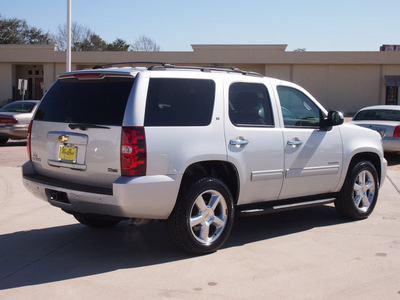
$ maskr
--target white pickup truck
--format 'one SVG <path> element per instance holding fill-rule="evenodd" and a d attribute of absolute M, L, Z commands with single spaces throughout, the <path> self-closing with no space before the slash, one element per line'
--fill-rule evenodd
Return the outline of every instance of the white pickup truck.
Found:
<path fill-rule="evenodd" d="M 97 227 L 110 227 L 125 219 L 165 219 L 172 238 L 180 248 L 191 253 L 202 254 L 213 252 L 222 246 L 229 236 L 235 217 L 330 203 L 334 203 L 339 213 L 346 218 L 359 219 L 368 217 L 375 207 L 380 186 L 385 178 L 387 163 L 383 156 L 381 137 L 377 132 L 356 126 L 343 124 L 343 116 L 336 111 L 328 112 L 304 89 L 292 83 L 233 68 L 203 67 L 180 67 L 163 63 L 147 67 L 123 67 L 97 66 L 93 69 L 61 74 L 42 100 L 30 125 L 28 141 L 29 160 L 23 167 L 23 183 L 34 195 L 71 214 L 82 224 Z"/>

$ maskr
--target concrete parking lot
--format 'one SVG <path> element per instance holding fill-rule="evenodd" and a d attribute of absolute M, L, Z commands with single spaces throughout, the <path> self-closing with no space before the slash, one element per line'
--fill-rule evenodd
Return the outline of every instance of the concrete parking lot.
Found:
<path fill-rule="evenodd" d="M 113 229 L 101 230 L 90 229 L 77 223 L 73 217 L 32 196 L 22 187 L 21 166 L 27 159 L 25 142 L 10 142 L 0 148 L 0 299 L 176 299 L 400 299 L 400 155 L 388 155 L 389 167 L 388 177 L 381 189 L 378 203 L 372 216 L 366 220 L 355 222 L 348 222 L 340 218 L 332 205 L 256 217 L 237 219 L 230 239 L 222 249 L 211 255 L 193 257 L 179 251 L 169 239 L 166 228 L 162 222 L 155 222 L 139 227 L 130 226 L 125 221 Z"/>

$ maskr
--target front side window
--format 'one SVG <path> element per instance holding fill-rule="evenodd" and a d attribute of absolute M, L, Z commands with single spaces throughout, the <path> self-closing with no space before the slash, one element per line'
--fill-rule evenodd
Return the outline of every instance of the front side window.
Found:
<path fill-rule="evenodd" d="M 320 110 L 312 100 L 302 92 L 294 88 L 283 86 L 278 86 L 277 89 L 280 100 L 284 122 L 285 127 L 319 127 L 322 114 Z"/>
<path fill-rule="evenodd" d="M 229 91 L 229 116 L 232 123 L 237 126 L 274 126 L 270 100 L 265 84 L 245 83 L 238 82 L 231 85 Z"/>
<path fill-rule="evenodd" d="M 215 96 L 215 83 L 213 80 L 193 79 L 159 78 L 154 78 L 150 80 L 148 91 L 145 116 L 145 126 L 208 126 L 211 122 Z"/>

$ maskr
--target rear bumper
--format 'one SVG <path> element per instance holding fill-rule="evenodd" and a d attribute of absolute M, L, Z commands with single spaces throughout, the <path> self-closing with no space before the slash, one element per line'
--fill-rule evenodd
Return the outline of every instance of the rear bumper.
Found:
<path fill-rule="evenodd" d="M 19 125 L 7 126 L 0 126 L 0 136 L 9 138 L 14 139 L 26 139 L 27 137 L 28 130 L 29 124 L 17 124 Z"/>
<path fill-rule="evenodd" d="M 48 202 L 52 205 L 73 213 L 74 212 L 107 215 L 119 217 L 132 218 L 167 219 L 172 211 L 175 204 L 179 188 L 179 183 L 174 178 L 164 175 L 136 177 L 121 177 L 113 183 L 112 189 L 94 187 L 69 183 L 67 184 L 58 182 L 53 179 L 35 174 L 31 161 L 23 164 L 23 184 L 32 194 L 41 199 Z M 49 194 L 62 193 L 67 196 L 57 200 L 56 197 L 49 197 Z"/>
<path fill-rule="evenodd" d="M 400 138 L 383 138 L 382 141 L 383 148 L 385 152 L 400 152 Z"/>

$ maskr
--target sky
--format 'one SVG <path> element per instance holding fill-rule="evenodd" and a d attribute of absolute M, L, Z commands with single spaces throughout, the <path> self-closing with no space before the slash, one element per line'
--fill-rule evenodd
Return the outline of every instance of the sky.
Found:
<path fill-rule="evenodd" d="M 381 44 L 400 44 L 400 0 L 274 0 L 248 0 L 244 1 L 230 0 L 140 0 L 72 0 L 72 21 L 89 28 L 109 43 L 120 37 L 131 45 L 140 36 L 144 35 L 149 37 L 161 47 L 161 51 L 192 51 L 191 44 L 287 44 L 287 51 L 304 48 L 308 51 L 378 51 Z M 58 26 L 66 23 L 67 13 L 67 0 L 0 0 L 0 15 L 4 18 L 16 18 L 26 20 L 29 26 L 40 28 L 45 32 L 56 33 Z"/>

